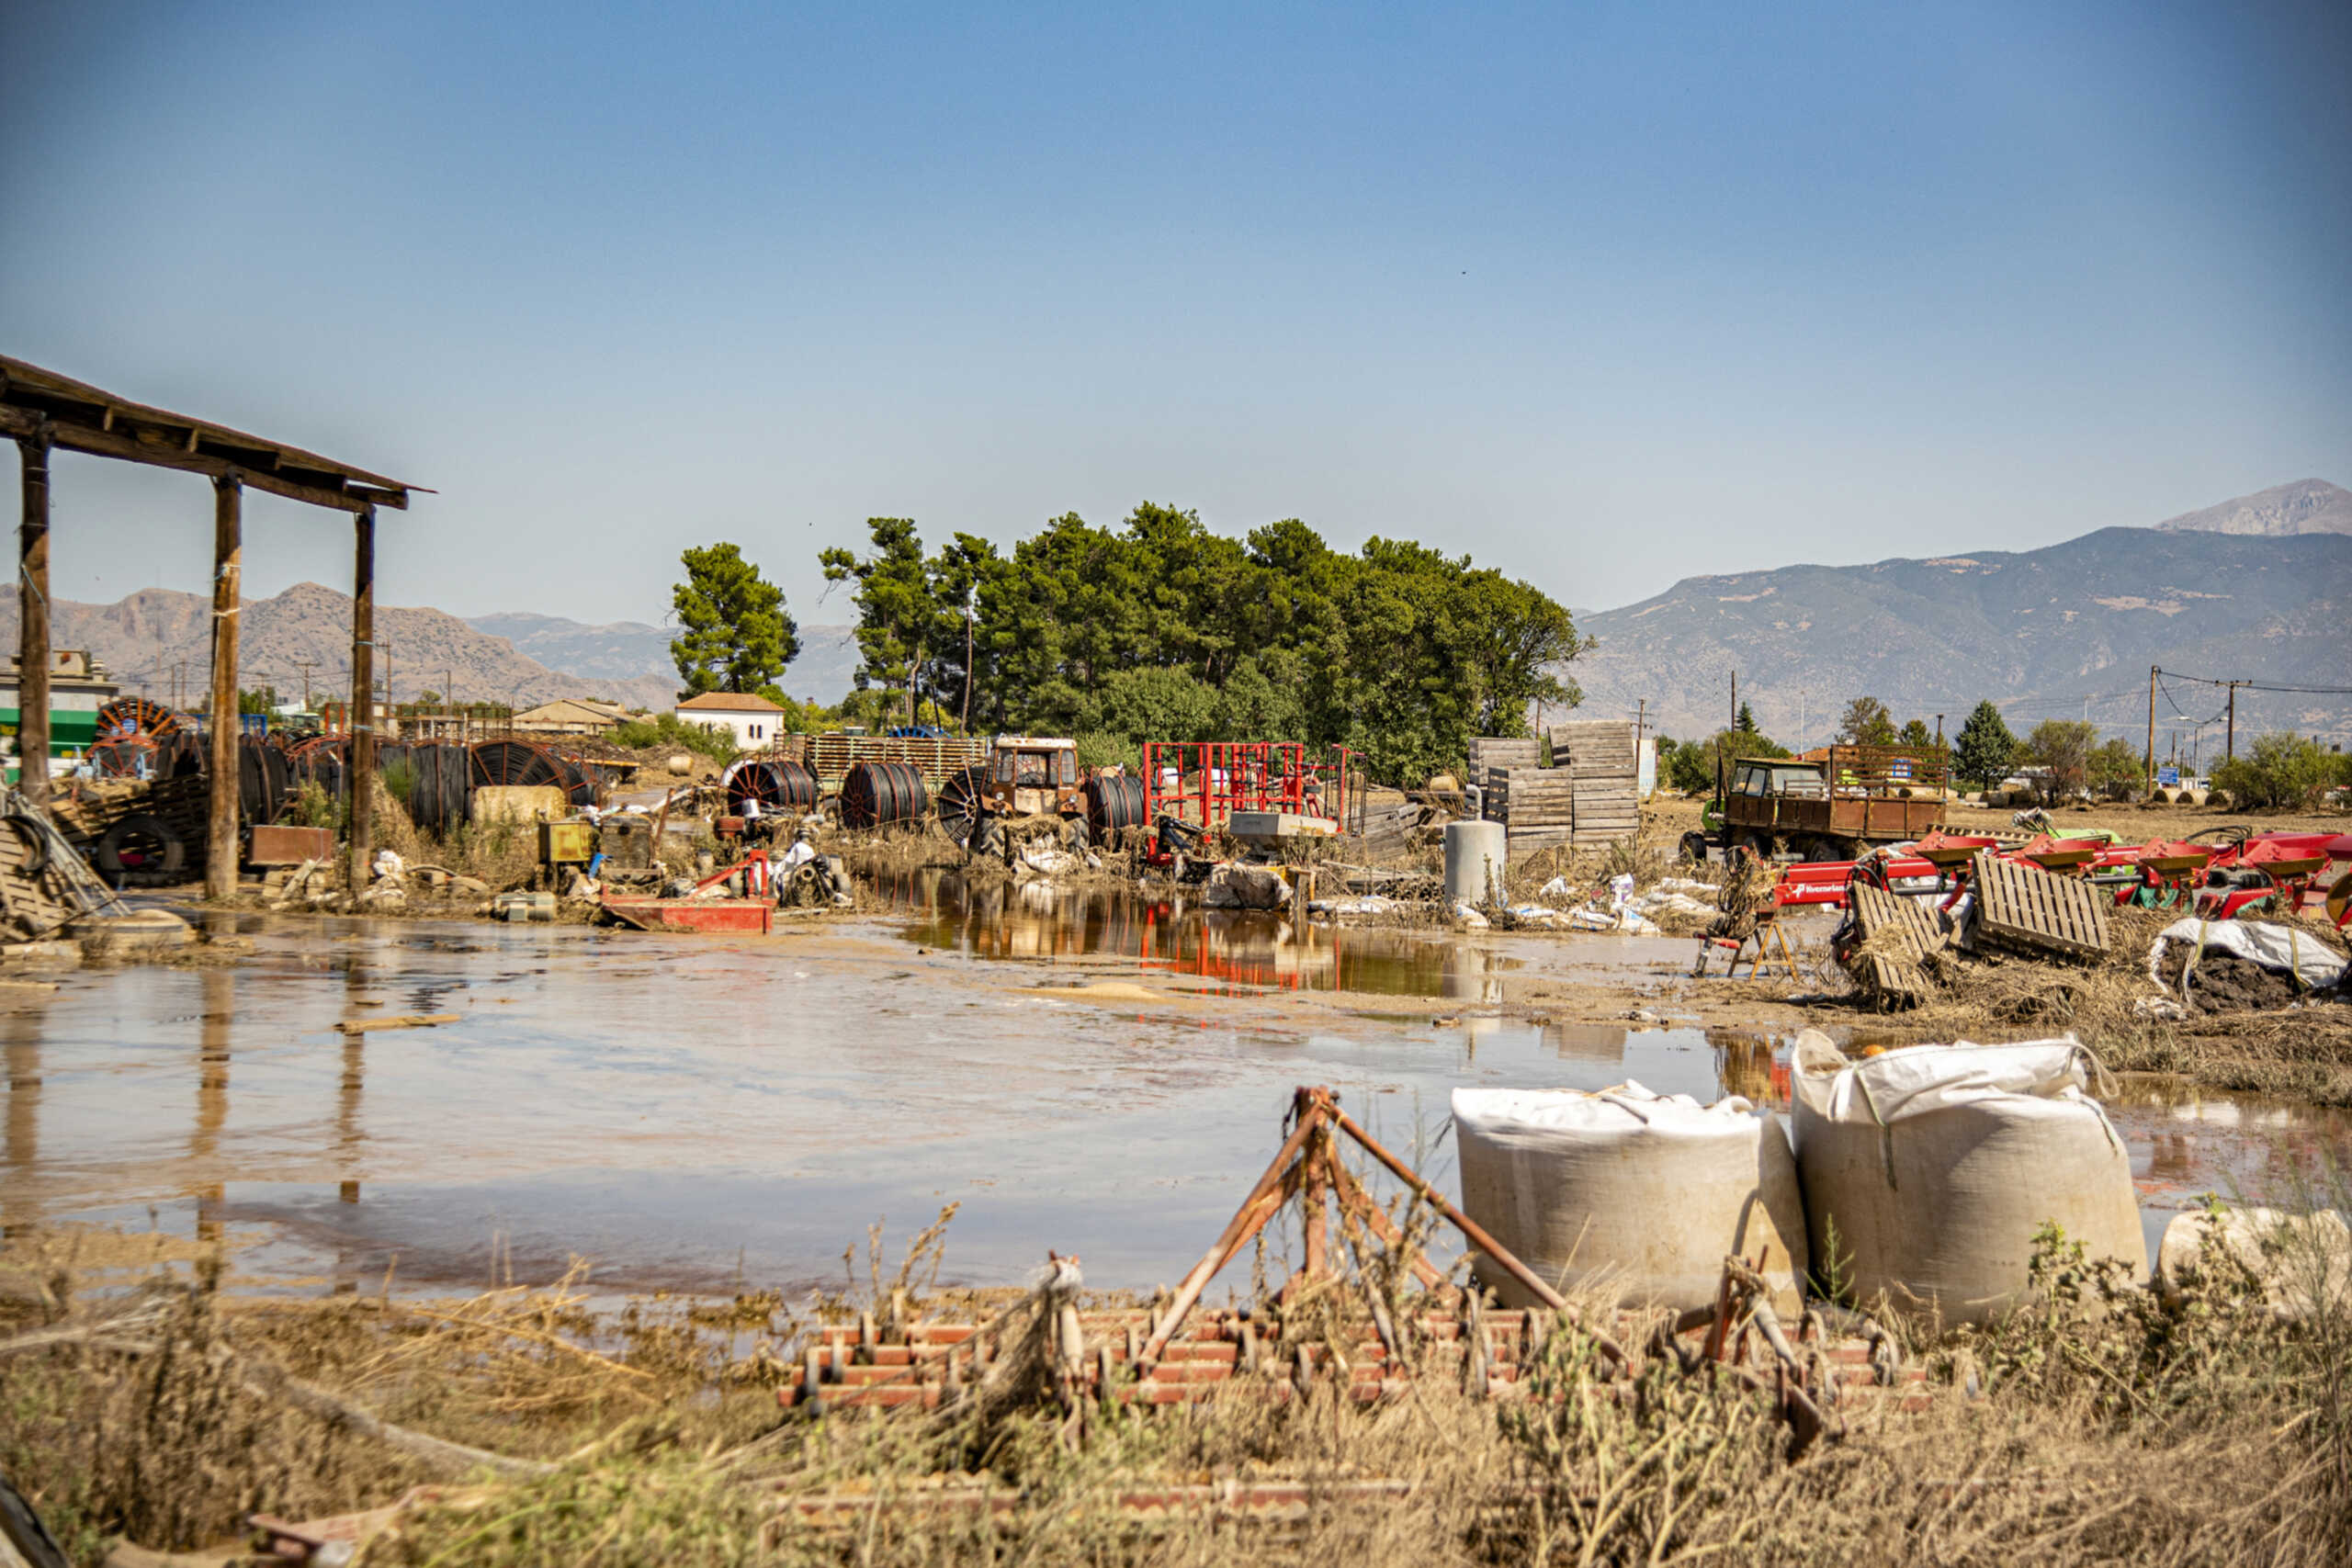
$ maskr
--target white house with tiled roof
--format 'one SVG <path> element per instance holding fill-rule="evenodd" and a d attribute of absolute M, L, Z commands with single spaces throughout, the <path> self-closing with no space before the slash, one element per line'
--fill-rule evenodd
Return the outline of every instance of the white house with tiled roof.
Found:
<path fill-rule="evenodd" d="M 683 722 L 726 727 L 733 731 L 740 747 L 749 750 L 767 747 L 785 732 L 780 721 L 784 712 L 777 705 L 757 694 L 713 692 L 701 694 L 676 704 L 673 713 Z"/>

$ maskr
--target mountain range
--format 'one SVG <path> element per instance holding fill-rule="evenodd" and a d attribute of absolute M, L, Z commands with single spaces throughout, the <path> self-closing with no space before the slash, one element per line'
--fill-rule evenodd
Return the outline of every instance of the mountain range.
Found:
<path fill-rule="evenodd" d="M 2225 692 L 2192 677 L 2256 682 L 2236 695 L 2239 731 L 2288 728 L 2352 742 L 2352 491 L 2311 479 L 2138 528 L 2109 528 L 2038 550 L 1948 555 L 1689 578 L 1643 603 L 1576 617 L 1596 644 L 1568 670 L 1583 689 L 1585 716 L 1646 715 L 1654 730 L 1682 736 L 1712 731 L 1729 720 L 1732 675 L 1768 734 L 1809 745 L 1830 738 L 1845 702 L 1865 693 L 1887 703 L 1898 719 L 1943 717 L 1948 733 L 1979 699 L 1993 698 L 2020 733 L 2045 717 L 2089 717 L 2110 735 L 2144 736 L 2151 665 L 2171 671 L 2157 686 L 2158 744 L 2219 735 Z M 462 619 L 435 609 L 378 607 L 378 663 L 403 701 L 427 689 L 469 700 L 533 704 L 562 695 L 596 695 L 661 710 L 677 692 L 667 628 L 632 621 L 594 625 L 522 611 Z M 55 604 L 53 645 L 92 649 L 130 690 L 167 701 L 192 701 L 209 669 L 209 597 L 150 588 L 111 604 Z M 246 686 L 270 682 L 288 697 L 348 684 L 350 599 L 307 582 L 244 606 L 240 662 Z M 849 691 L 859 659 L 851 626 L 801 626 L 801 651 L 780 682 L 793 695 L 831 703 Z M 17 625 L 13 592 L 0 588 L 0 647 L 13 646 Z"/>
<path fill-rule="evenodd" d="M 2166 520 L 2154 526 L 2166 532 L 2211 532 L 2241 536 L 2281 536 L 2317 533 L 2352 534 L 2352 491 L 2324 480 L 2307 479 Z"/>
<path fill-rule="evenodd" d="M 594 627 L 558 617 L 513 613 L 467 621 L 436 609 L 378 605 L 375 613 L 376 673 L 401 702 L 429 691 L 461 701 L 533 705 L 563 696 L 598 696 L 656 711 L 670 707 L 679 688 L 664 629 L 630 621 Z M 107 665 L 124 690 L 175 705 L 196 705 L 209 681 L 209 595 L 147 588 L 107 605 L 53 601 L 51 646 L 87 649 Z M 352 601 L 347 594 L 307 581 L 267 599 L 243 602 L 239 671 L 243 686 L 273 685 L 284 700 L 345 695 L 350 676 Z M 786 691 L 831 702 L 848 691 L 858 658 L 850 626 L 802 627 L 802 652 L 784 676 Z M 18 633 L 14 588 L 0 587 L 0 648 L 13 649 Z"/>
<path fill-rule="evenodd" d="M 1583 714 L 1647 713 L 1656 729 L 1679 736 L 1710 732 L 1730 720 L 1732 674 L 1767 734 L 1808 745 L 1830 739 L 1846 701 L 1865 693 L 1887 702 L 1898 721 L 1917 716 L 1952 731 L 1979 699 L 1992 698 L 2019 734 L 2045 717 L 2090 718 L 2109 736 L 2145 737 L 2152 665 L 2172 671 L 2156 684 L 2157 746 L 2178 731 L 2184 751 L 2201 727 L 2225 714 L 2227 691 L 2187 677 L 2335 691 L 2239 691 L 2238 733 L 2287 728 L 2349 743 L 2352 739 L 2352 492 L 2307 480 L 2144 528 L 2110 528 L 2026 553 L 1978 551 L 1845 567 L 1808 566 L 1684 580 L 1657 597 L 1579 620 L 1597 645 L 1569 670 L 1585 692 Z M 2221 721 L 2201 732 L 2218 743 Z"/>
<path fill-rule="evenodd" d="M 618 682 L 653 676 L 674 691 L 677 682 L 669 648 L 673 629 L 631 621 L 589 625 L 557 616 L 527 613 L 505 613 L 467 618 L 474 630 L 508 640 L 517 651 L 550 668 L 586 678 Z M 787 694 L 831 705 L 852 690 L 854 671 L 861 660 L 852 626 L 802 625 L 798 626 L 799 651 L 778 682 Z"/>

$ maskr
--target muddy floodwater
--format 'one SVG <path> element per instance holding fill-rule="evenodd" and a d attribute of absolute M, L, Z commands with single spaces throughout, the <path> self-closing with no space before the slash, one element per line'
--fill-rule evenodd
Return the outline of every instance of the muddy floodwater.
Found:
<path fill-rule="evenodd" d="M 1210 1243 L 1278 1143 L 1293 1086 L 1328 1083 L 1374 1132 L 1451 1185 L 1446 1097 L 1456 1085 L 1599 1088 L 1634 1078 L 1658 1090 L 1772 1100 L 1785 1042 L 1764 1031 L 1677 1026 L 1662 972 L 1689 963 L 1688 942 L 1338 931 L 1108 895 L 1044 896 L 929 874 L 887 885 L 878 914 L 742 941 L 530 925 L 241 919 L 254 952 L 232 964 L 68 971 L 54 990 L 0 988 L 0 1220 L 11 1231 L 84 1221 L 232 1241 L 240 1276 L 294 1283 L 486 1283 L 496 1270 L 543 1278 L 583 1255 L 609 1289 L 797 1286 L 842 1276 L 842 1251 L 882 1218 L 893 1246 L 957 1200 L 945 1273 L 977 1284 L 1018 1280 L 1050 1247 L 1082 1256 L 1091 1282 L 1144 1287 L 1175 1278 Z M 2132 1149 L 2151 1232 L 2205 1190 L 2262 1197 L 2312 1155 L 2352 1160 L 2352 1122 L 2336 1113 L 2134 1082 L 2113 1107 Z M 1622 986 L 1665 1021 L 1563 1023 L 1518 1014 L 1512 986 L 1537 974 Z M 344 1035 L 337 1022 L 378 1013 L 457 1013 L 450 1025 Z"/>

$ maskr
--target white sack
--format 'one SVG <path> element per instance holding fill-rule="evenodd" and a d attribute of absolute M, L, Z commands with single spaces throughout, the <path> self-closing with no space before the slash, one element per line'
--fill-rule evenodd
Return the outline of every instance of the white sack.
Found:
<path fill-rule="evenodd" d="M 2307 989 L 2326 989 L 2344 978 L 2347 964 L 2324 944 L 2287 925 L 2237 920 L 2208 921 L 2193 918 L 2179 919 L 2158 934 L 2150 947 L 2149 977 L 2161 985 L 2160 964 L 2167 944 L 2179 943 L 2192 948 L 2191 968 L 2203 952 L 2223 951 L 2278 972 L 2293 974 Z"/>
<path fill-rule="evenodd" d="M 1902 1048 L 1860 1062 L 1849 1061 L 1822 1032 L 1808 1030 L 1797 1038 L 1793 1064 L 1794 1139 L 1813 1258 L 1861 1303 L 1883 1296 L 1901 1311 L 1939 1314 L 1945 1324 L 1984 1322 L 2024 1300 L 2035 1232 L 2053 1221 L 2093 1258 L 2120 1258 L 2137 1280 L 2145 1275 L 2146 1257 L 2127 1150 L 2098 1104 L 2084 1091 L 2096 1063 L 2073 1037 L 2004 1045 L 1951 1044 Z"/>
<path fill-rule="evenodd" d="M 2218 1280 L 2232 1280 L 2234 1270 L 2214 1269 L 2214 1252 L 2226 1252 L 2258 1280 L 2272 1314 L 2294 1321 L 2310 1316 L 2315 1304 L 2324 1311 L 2344 1301 L 2352 1286 L 2352 1231 L 2342 1214 L 2329 1209 L 2302 1213 L 2265 1208 L 2225 1210 L 2217 1215 L 2197 1211 L 2180 1213 L 2169 1222 L 2160 1240 L 2156 1269 L 2157 1286 L 2168 1303 L 2177 1300 L 2195 1275 L 2211 1270 Z"/>
<path fill-rule="evenodd" d="M 1780 1120 L 1735 1097 L 1703 1108 L 1689 1096 L 1659 1097 L 1635 1083 L 1607 1092 L 1456 1089 L 1452 1099 L 1464 1212 L 1541 1278 L 1566 1292 L 1589 1280 L 1615 1291 L 1620 1303 L 1686 1309 L 1714 1302 L 1725 1255 L 1750 1258 L 1769 1248 L 1764 1273 L 1792 1321 L 1805 1262 L 1804 1210 L 1787 1136 Z M 1538 1305 L 1526 1290 L 1482 1255 L 1476 1272 L 1508 1307 Z"/>

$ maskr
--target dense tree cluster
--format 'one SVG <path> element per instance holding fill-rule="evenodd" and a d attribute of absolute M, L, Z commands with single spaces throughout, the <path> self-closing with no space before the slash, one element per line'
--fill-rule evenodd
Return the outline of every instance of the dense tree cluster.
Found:
<path fill-rule="evenodd" d="M 1194 513 L 1146 502 L 1115 529 L 1065 514 L 1002 556 L 986 540 L 965 533 L 926 556 L 912 520 L 873 518 L 865 555 L 828 548 L 820 558 L 829 581 L 854 585 L 863 685 L 897 692 L 905 715 L 927 701 L 970 727 L 1114 738 L 1118 741 L 1243 739 L 1343 743 L 1363 753 L 1375 777 L 1412 783 L 1460 761 L 1473 735 L 1526 735 L 1532 705 L 1571 706 L 1581 694 L 1555 670 L 1582 649 L 1567 610 L 1529 584 L 1416 543 L 1373 538 L 1355 555 L 1335 551 L 1301 521 L 1272 523 L 1238 540 L 1208 531 Z"/>

